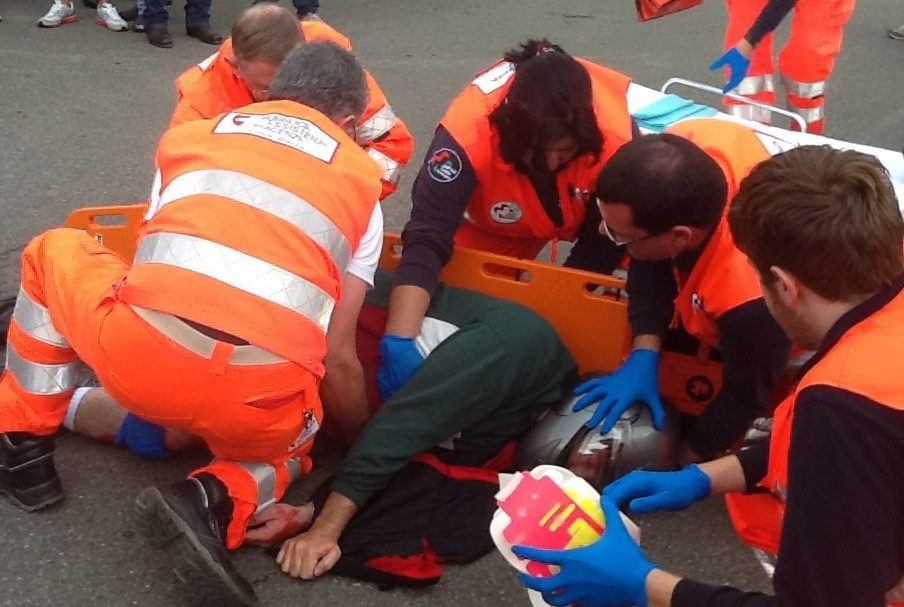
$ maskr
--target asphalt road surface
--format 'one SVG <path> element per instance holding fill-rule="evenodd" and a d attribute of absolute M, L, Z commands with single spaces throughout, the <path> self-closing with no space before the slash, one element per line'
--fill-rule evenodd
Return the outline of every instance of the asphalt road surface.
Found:
<path fill-rule="evenodd" d="M 45 31 L 34 25 L 47 6 L 38 0 L 0 0 L 0 261 L 0 290 L 5 295 L 15 288 L 15 253 L 33 234 L 61 224 L 72 209 L 86 205 L 137 202 L 149 191 L 155 145 L 167 122 L 174 100 L 173 79 L 179 72 L 215 50 L 185 36 L 182 10 L 173 6 L 174 49 L 151 48 L 141 34 L 109 32 L 93 24 L 93 11 L 80 6 L 81 22 Z M 400 229 L 409 211 L 408 190 L 434 126 L 450 100 L 479 69 L 495 60 L 503 50 L 530 36 L 547 36 L 571 51 L 628 72 L 640 83 L 656 87 L 673 75 L 718 83 L 705 67 L 719 54 L 725 17 L 723 4 L 713 0 L 689 12 L 646 24 L 636 23 L 631 0 L 457 0 L 323 0 L 322 17 L 350 37 L 364 64 L 377 77 L 395 109 L 415 134 L 419 146 L 398 194 L 384 206 L 389 229 Z M 134 496 L 143 486 L 172 482 L 205 460 L 196 454 L 165 463 L 152 463 L 69 434 L 60 439 L 56 459 L 67 493 L 65 503 L 45 513 L 28 515 L 0 501 L 0 605 L 162 606 L 188 603 L 158 552 L 146 546 L 136 532 L 131 513 Z M 861 1 L 846 31 L 845 45 L 828 91 L 828 136 L 895 149 L 903 144 L 904 43 L 885 38 L 884 30 L 904 20 L 898 0 Z M 253 582 L 263 606 L 295 605 L 402 606 L 527 605 L 526 596 L 510 569 L 495 553 L 467 566 L 449 566 L 440 584 L 425 590 L 380 591 L 370 585 L 330 576 L 314 582 L 299 582 L 283 575 L 264 551 L 244 548 L 236 556 L 239 569 Z M 769 586 L 750 552 L 734 538 L 719 500 L 711 500 L 684 512 L 638 518 L 650 557 L 672 571 L 706 581 L 766 590 Z M 245 4 L 244 0 L 214 0 L 213 23 L 224 34 Z M 292 492 L 296 500 L 313 482 Z"/>

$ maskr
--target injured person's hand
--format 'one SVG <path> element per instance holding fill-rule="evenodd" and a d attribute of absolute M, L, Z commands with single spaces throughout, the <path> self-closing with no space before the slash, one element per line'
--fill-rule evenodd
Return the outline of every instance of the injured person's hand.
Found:
<path fill-rule="evenodd" d="M 274 504 L 253 516 L 249 523 L 245 538 L 245 543 L 263 547 L 268 547 L 279 543 L 302 532 L 309 527 L 314 515 L 314 506 L 312 502 L 308 502 L 300 506 L 296 506 L 282 503 Z"/>

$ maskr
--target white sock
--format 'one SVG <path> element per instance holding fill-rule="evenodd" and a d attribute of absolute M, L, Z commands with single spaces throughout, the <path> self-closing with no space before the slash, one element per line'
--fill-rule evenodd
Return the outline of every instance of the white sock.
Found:
<path fill-rule="evenodd" d="M 91 387 L 80 387 L 75 389 L 75 390 L 68 406 L 67 412 L 63 422 L 63 426 L 70 431 L 74 431 L 74 425 L 77 412 L 82 400 L 87 392 L 91 390 Z"/>

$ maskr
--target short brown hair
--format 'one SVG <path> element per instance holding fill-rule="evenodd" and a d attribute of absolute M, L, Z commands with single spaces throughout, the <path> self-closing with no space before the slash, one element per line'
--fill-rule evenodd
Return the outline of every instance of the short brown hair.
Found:
<path fill-rule="evenodd" d="M 789 272 L 820 296 L 831 301 L 846 301 L 873 294 L 900 278 L 904 272 L 904 221 L 887 171 L 875 157 L 855 151 L 840 151 L 827 146 L 803 146 L 762 161 L 743 181 L 729 211 L 729 223 L 736 245 L 750 258 L 762 277 L 769 276 L 769 267 L 777 266 Z"/>
<path fill-rule="evenodd" d="M 305 41 L 296 15 L 288 9 L 271 2 L 267 2 L 254 5 L 244 10 L 235 21 L 231 33 L 233 52 L 238 59 L 246 61 L 263 61 L 279 66 L 291 51 Z"/>

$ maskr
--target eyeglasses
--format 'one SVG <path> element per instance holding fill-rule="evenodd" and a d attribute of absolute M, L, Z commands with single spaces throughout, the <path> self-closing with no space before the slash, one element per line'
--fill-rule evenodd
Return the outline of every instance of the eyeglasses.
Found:
<path fill-rule="evenodd" d="M 659 236 L 668 231 L 668 229 L 662 230 L 649 234 L 631 239 L 623 240 L 619 239 L 611 230 L 608 224 L 603 217 L 602 214 L 601 202 L 599 198 L 595 199 L 599 208 L 600 206 L 601 225 L 603 232 L 615 246 L 620 247 L 636 243 Z"/>

